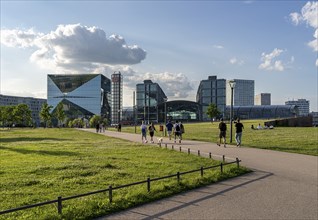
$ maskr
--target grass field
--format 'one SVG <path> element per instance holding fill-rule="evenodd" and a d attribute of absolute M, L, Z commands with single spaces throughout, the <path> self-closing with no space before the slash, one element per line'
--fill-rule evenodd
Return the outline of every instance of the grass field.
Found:
<path fill-rule="evenodd" d="M 259 123 L 264 124 L 264 120 L 243 120 L 244 127 L 242 141 L 242 145 L 245 147 L 249 147 L 282 151 L 294 153 L 304 154 L 318 156 L 318 127 L 277 127 L 273 129 L 253 130 L 251 128 L 252 123 L 256 127 Z M 219 131 L 217 122 L 211 123 L 210 121 L 205 123 L 194 123 L 184 124 L 186 132 L 183 136 L 184 139 L 203 141 L 212 142 L 217 143 Z M 135 127 L 123 127 L 121 131 L 126 132 L 135 133 Z M 227 121 L 227 142 L 229 142 L 230 132 L 230 125 Z M 233 144 L 235 144 L 235 129 L 233 124 Z M 162 136 L 162 132 L 157 132 L 156 136 Z M 136 132 L 140 133 L 139 125 Z M 159 131 L 159 125 L 155 126 Z"/>
<path fill-rule="evenodd" d="M 110 185 L 117 186 L 161 176 L 175 174 L 179 171 L 187 171 L 221 163 L 213 160 L 166 149 L 120 140 L 93 133 L 85 132 L 73 129 L 13 129 L 9 130 L 0 130 L 0 151 L 1 155 L 0 164 L 0 210 L 4 210 L 55 199 L 59 196 L 65 197 L 108 188 Z M 220 173 L 219 169 L 211 171 L 206 171 L 203 178 L 197 173 L 187 175 L 181 178 L 181 183 L 177 183 L 176 178 L 152 183 L 150 193 L 148 193 L 146 185 L 136 186 L 115 191 L 112 205 L 108 201 L 108 192 L 70 200 L 63 202 L 63 215 L 59 216 L 55 205 L 49 205 L 16 212 L 9 214 L 1 215 L 0 219 L 89 219 L 167 196 L 196 187 L 239 175 L 249 171 L 245 168 L 233 165 L 225 167 L 224 173 Z"/>

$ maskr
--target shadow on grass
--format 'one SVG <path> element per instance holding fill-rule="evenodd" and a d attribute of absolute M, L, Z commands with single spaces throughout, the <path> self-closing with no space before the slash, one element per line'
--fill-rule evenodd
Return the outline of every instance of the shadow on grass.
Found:
<path fill-rule="evenodd" d="M 53 138 L 38 138 L 22 137 L 16 137 L 12 138 L 1 138 L 0 141 L 2 143 L 20 142 L 27 141 L 31 142 L 33 141 L 37 142 L 38 141 L 59 141 L 72 140 L 70 139 Z"/>
<path fill-rule="evenodd" d="M 23 154 L 36 154 L 43 155 L 60 156 L 76 156 L 80 155 L 79 153 L 64 151 L 52 151 L 44 150 L 31 150 L 19 148 L 12 147 L 8 147 L 0 146 L 0 150 L 6 150 Z"/>

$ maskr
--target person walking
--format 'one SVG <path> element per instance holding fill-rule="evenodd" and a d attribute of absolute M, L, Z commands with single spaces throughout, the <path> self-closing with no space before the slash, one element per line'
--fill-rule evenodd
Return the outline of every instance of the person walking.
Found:
<path fill-rule="evenodd" d="M 184 126 L 180 120 L 179 124 L 180 128 L 180 140 L 182 140 L 182 137 L 185 132 Z"/>
<path fill-rule="evenodd" d="M 178 121 L 177 120 L 174 126 L 174 143 L 176 143 L 176 139 L 178 135 L 179 143 L 181 143 L 181 130 L 180 125 Z"/>
<path fill-rule="evenodd" d="M 169 137 L 169 140 L 171 140 L 171 136 L 173 127 L 174 127 L 170 120 L 169 120 L 167 124 L 166 125 L 167 132 Z"/>
<path fill-rule="evenodd" d="M 149 133 L 151 140 L 150 139 L 151 143 L 154 143 L 153 138 L 155 130 L 156 131 L 155 127 L 153 123 L 152 122 L 148 129 L 149 131 Z"/>
<path fill-rule="evenodd" d="M 220 131 L 219 136 L 219 143 L 216 144 L 219 146 L 220 146 L 222 142 L 221 141 L 223 137 L 224 148 L 225 146 L 226 148 L 226 133 L 227 127 L 223 120 L 224 119 L 221 119 L 219 125 L 219 129 Z"/>
<path fill-rule="evenodd" d="M 237 147 L 240 147 L 241 145 L 242 136 L 242 132 L 244 128 L 244 126 L 240 121 L 240 119 L 238 119 L 237 122 L 233 122 L 235 123 L 236 132 L 235 137 L 237 145 Z"/>
<path fill-rule="evenodd" d="M 143 120 L 142 122 L 141 129 L 142 141 L 143 143 L 147 143 L 148 141 L 147 140 L 147 136 L 146 138 L 147 134 L 147 127 L 144 122 Z"/>

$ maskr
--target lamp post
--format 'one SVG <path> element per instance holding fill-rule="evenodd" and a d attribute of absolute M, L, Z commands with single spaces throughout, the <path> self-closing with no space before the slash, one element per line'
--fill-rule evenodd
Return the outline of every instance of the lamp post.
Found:
<path fill-rule="evenodd" d="M 235 87 L 236 82 L 234 80 L 230 80 L 229 83 L 231 90 L 231 101 L 230 116 L 230 143 L 232 143 L 232 138 L 233 122 L 233 91 Z"/>
<path fill-rule="evenodd" d="M 164 117 L 164 136 L 166 136 L 166 127 L 167 119 L 166 121 L 167 117 L 166 107 L 166 103 L 168 99 L 169 98 L 164 98 L 164 114 L 165 112 Z"/>

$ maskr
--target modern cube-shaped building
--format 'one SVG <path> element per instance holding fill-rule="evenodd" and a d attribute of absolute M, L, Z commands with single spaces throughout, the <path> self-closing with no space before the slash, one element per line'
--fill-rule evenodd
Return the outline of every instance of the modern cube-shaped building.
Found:
<path fill-rule="evenodd" d="M 231 88 L 229 83 L 230 81 L 234 81 L 235 82 L 235 86 L 233 90 L 233 105 L 236 106 L 253 106 L 254 104 L 255 89 L 255 85 L 254 80 L 234 79 L 232 80 L 227 80 L 226 87 L 226 105 L 231 105 Z"/>
<path fill-rule="evenodd" d="M 66 75 L 56 74 L 49 74 L 47 78 L 47 104 L 53 106 L 52 111 L 54 111 L 57 105 L 62 102 L 66 114 L 68 118 L 88 118 L 94 115 L 99 115 L 110 120 L 111 81 L 108 78 L 101 74 L 70 74 Z"/>

